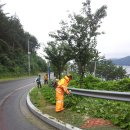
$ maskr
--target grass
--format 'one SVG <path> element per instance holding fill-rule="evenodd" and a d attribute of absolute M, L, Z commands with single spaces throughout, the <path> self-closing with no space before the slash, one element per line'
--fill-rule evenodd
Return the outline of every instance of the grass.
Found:
<path fill-rule="evenodd" d="M 44 97 L 41 89 L 38 90 L 36 87 L 35 90 L 34 88 L 30 94 L 31 100 L 34 105 L 40 110 L 43 112 L 41 113 L 45 113 L 54 117 L 58 119 L 58 120 L 62 120 L 64 122 L 75 125 L 76 126 L 78 126 L 82 124 L 82 115 L 81 115 L 78 113 L 73 112 L 68 109 L 65 109 L 64 111 L 57 113 L 55 111 L 55 105 L 53 105 L 46 101 Z"/>
<path fill-rule="evenodd" d="M 58 119 L 58 120 L 62 120 L 63 122 L 71 124 L 77 127 L 79 127 L 84 124 L 86 118 L 90 118 L 88 117 L 87 116 L 80 113 L 75 112 L 70 110 L 71 109 L 66 108 L 64 111 L 57 113 L 55 111 L 55 104 L 53 105 L 46 100 L 44 95 L 45 93 L 45 88 L 48 86 L 44 86 L 40 89 L 37 88 L 37 87 L 33 89 L 31 93 L 30 92 L 30 97 L 33 104 L 40 110 L 41 110 L 42 113 L 45 113 Z M 113 126 L 104 126 L 102 127 L 98 127 L 94 128 L 84 129 L 85 130 L 122 130 L 118 128 Z M 53 88 L 48 88 L 51 89 Z M 52 96 L 54 96 L 53 94 Z"/>

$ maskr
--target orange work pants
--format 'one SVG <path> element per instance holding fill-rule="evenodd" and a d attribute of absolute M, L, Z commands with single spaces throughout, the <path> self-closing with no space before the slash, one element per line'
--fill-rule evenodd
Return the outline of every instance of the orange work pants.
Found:
<path fill-rule="evenodd" d="M 56 88 L 56 107 L 55 111 L 58 112 L 62 111 L 63 109 L 64 111 L 64 92 L 62 88 Z"/>

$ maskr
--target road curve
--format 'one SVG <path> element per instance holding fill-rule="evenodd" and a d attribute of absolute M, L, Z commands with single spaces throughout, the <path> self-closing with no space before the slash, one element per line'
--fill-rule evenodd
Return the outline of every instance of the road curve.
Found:
<path fill-rule="evenodd" d="M 27 105 L 26 104 L 26 99 L 28 91 L 37 84 L 33 83 L 33 82 L 35 78 L 29 78 L 27 79 L 16 80 L 12 81 L 0 82 L 0 130 L 55 130 L 57 129 L 51 126 L 50 126 L 42 121 L 38 118 L 33 115 L 28 109 Z"/>

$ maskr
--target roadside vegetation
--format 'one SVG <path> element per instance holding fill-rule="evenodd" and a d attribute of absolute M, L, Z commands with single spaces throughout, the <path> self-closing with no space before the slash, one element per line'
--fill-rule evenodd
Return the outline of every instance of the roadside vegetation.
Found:
<path fill-rule="evenodd" d="M 7 5 L 3 4 L 3 6 L 0 2 L 0 78 L 9 77 L 17 77 L 24 76 L 28 75 L 29 70 L 28 65 L 29 59 L 28 61 L 28 56 L 30 56 L 30 71 L 32 75 L 35 74 L 37 74 L 39 72 L 46 72 L 47 68 L 47 66 L 46 61 L 37 55 L 37 49 L 41 48 L 40 47 L 40 44 L 35 36 L 34 36 L 28 32 L 26 32 L 23 28 L 22 24 L 21 24 L 19 19 L 18 16 L 14 15 L 15 16 L 7 16 L 8 13 L 4 13 L 4 12 L 2 8 Z"/>
<path fill-rule="evenodd" d="M 130 118 L 130 114 L 129 110 L 130 108 L 130 104 L 127 102 L 115 101 L 103 99 L 94 98 L 78 96 L 76 95 L 71 95 L 69 96 L 65 95 L 65 111 L 62 112 L 57 114 L 55 111 L 55 89 L 51 86 L 51 82 L 48 86 L 44 86 L 40 89 L 35 88 L 30 94 L 32 103 L 37 107 L 44 113 L 50 114 L 51 115 L 61 120 L 79 127 L 82 125 L 85 120 L 91 117 L 97 118 L 101 118 L 109 120 L 116 126 L 121 128 L 122 129 L 129 130 L 130 128 L 130 124 L 129 122 Z M 120 91 L 124 91 L 129 92 L 130 90 L 130 79 L 124 79 L 117 81 L 102 81 L 99 79 L 92 76 L 87 76 L 84 80 L 84 89 L 94 89 L 101 90 Z M 78 87 L 79 81 L 73 79 L 70 83 L 68 87 Z"/>

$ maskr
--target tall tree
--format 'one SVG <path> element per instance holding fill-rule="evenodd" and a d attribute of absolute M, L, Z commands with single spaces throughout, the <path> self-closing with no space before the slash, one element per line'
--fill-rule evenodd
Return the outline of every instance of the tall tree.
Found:
<path fill-rule="evenodd" d="M 79 74 L 81 75 L 81 79 L 83 78 L 86 66 L 87 65 L 88 65 L 91 60 L 97 58 L 99 53 L 96 49 L 97 42 L 96 40 L 97 36 L 101 34 L 98 29 L 101 25 L 101 21 L 106 15 L 106 6 L 103 6 L 97 10 L 94 14 L 92 13 L 91 12 L 91 8 L 90 4 L 91 2 L 90 0 L 86 0 L 85 4 L 84 2 L 83 5 L 83 15 L 78 15 L 74 14 L 74 15 L 69 18 L 71 18 L 70 35 L 69 39 L 68 40 L 69 44 L 74 52 L 75 56 L 75 60 L 79 68 Z"/>
<path fill-rule="evenodd" d="M 101 21 L 106 15 L 106 11 L 107 7 L 105 6 L 100 7 L 95 13 L 92 13 L 90 4 L 91 2 L 90 0 L 86 0 L 83 4 L 82 14 L 76 15 L 78 14 L 69 15 L 70 20 L 69 24 L 65 23 L 66 22 L 61 22 L 62 28 L 55 33 L 54 33 L 49 34 L 58 41 L 64 41 L 68 43 L 69 45 L 69 51 L 71 48 L 71 55 L 77 64 L 78 65 L 79 73 L 81 76 L 81 81 L 82 79 L 85 71 L 86 65 L 88 65 L 91 60 L 96 59 L 99 57 L 99 53 L 98 50 L 96 50 L 97 41 L 96 40 L 97 36 L 103 33 L 104 32 L 99 32 L 99 30 L 98 30 L 100 27 L 102 22 Z"/>

